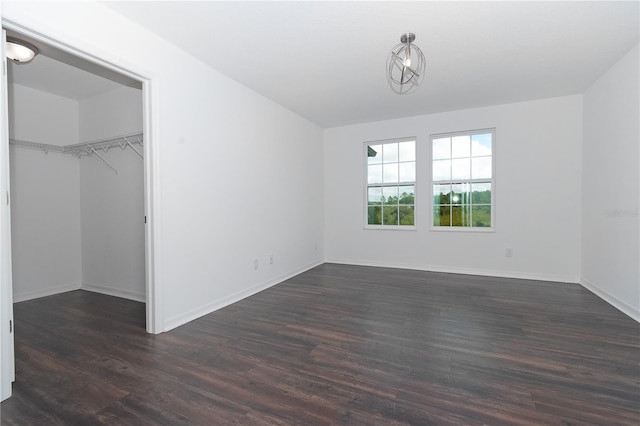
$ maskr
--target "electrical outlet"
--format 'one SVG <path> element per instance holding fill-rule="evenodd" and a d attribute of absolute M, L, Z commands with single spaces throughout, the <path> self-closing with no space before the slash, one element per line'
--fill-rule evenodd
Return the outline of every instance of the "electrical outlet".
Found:
<path fill-rule="evenodd" d="M 259 263 L 258 259 L 254 259 L 254 269 L 258 269 L 259 267 Z"/>
<path fill-rule="evenodd" d="M 315 248 L 316 251 L 318 249 L 318 245 L 316 241 L 314 246 Z"/>
<path fill-rule="evenodd" d="M 269 257 L 269 263 L 272 264 L 274 263 L 273 255 L 272 253 Z"/>
<path fill-rule="evenodd" d="M 513 255 L 513 249 L 511 248 L 506 248 L 505 253 L 505 257 L 512 257 Z"/>

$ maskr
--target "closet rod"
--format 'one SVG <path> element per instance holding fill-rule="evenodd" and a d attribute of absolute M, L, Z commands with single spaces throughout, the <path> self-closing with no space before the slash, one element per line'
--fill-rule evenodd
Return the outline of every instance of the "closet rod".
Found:
<path fill-rule="evenodd" d="M 62 146 L 35 142 L 17 139 L 10 139 L 10 144 L 19 147 L 44 151 L 45 153 L 52 152 L 74 155 L 80 157 L 84 155 L 89 156 L 94 154 L 98 150 L 105 152 L 114 147 L 118 146 L 123 150 L 128 146 L 132 148 L 141 158 L 142 156 L 141 152 L 134 148 L 133 144 L 143 145 L 143 133 L 140 132 L 131 134 L 91 141 L 84 142 Z"/>
<path fill-rule="evenodd" d="M 100 150 L 107 152 L 114 147 L 119 147 L 124 150 L 128 146 L 133 147 L 132 143 L 129 142 L 129 139 L 135 139 L 133 142 L 143 146 L 143 132 L 138 133 L 130 134 L 104 139 L 97 140 L 76 144 L 68 145 L 64 147 L 65 152 L 67 152 L 77 156 L 86 155 L 92 155 L 95 151 Z M 141 153 L 136 150 L 136 153 L 142 157 Z M 88 149 L 90 146 L 94 150 Z"/>
<path fill-rule="evenodd" d="M 46 153 L 51 152 L 64 153 L 64 147 L 55 145 L 39 143 L 25 140 L 15 139 L 10 139 L 10 144 L 18 147 L 36 150 L 40 150 Z"/>

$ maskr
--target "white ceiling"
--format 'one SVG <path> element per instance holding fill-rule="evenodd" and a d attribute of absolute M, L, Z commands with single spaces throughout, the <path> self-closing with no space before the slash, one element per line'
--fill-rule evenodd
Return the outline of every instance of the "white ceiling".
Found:
<path fill-rule="evenodd" d="M 230 77 L 323 127 L 333 126 L 581 93 L 607 69 L 639 42 L 640 3 L 635 1 L 539 2 L 307 2 L 129 1 L 102 3 L 147 28 Z M 386 85 L 385 66 L 388 52 L 405 32 L 413 32 L 427 59 L 426 78 L 418 91 L 408 95 L 397 95 Z M 66 97 L 85 97 L 81 75 L 64 77 L 72 85 L 48 84 L 82 92 Z M 50 65 L 42 57 L 41 66 Z"/>
<path fill-rule="evenodd" d="M 481 106 L 581 93 L 607 69 L 639 42 L 639 2 L 634 2 L 310 2 L 166 2 L 105 2 L 109 7 L 144 26 L 237 81 L 324 127 L 328 127 Z M 405 32 L 413 32 L 427 59 L 426 77 L 418 93 L 397 96 L 388 86 L 385 73 L 386 55 Z"/>

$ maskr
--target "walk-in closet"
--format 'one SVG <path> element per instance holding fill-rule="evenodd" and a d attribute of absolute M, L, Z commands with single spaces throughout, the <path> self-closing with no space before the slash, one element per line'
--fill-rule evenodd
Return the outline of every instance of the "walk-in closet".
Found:
<path fill-rule="evenodd" d="M 39 54 L 29 63 L 19 64 L 9 61 L 8 72 L 11 203 L 11 221 L 13 296 L 15 302 L 81 289 L 145 302 L 144 150 L 142 90 L 140 83 L 54 48 L 36 44 Z M 20 34 L 7 34 L 18 39 Z"/>

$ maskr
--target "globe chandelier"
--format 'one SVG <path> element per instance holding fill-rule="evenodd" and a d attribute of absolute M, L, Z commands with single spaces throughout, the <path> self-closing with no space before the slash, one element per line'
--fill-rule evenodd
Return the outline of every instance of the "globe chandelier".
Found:
<path fill-rule="evenodd" d="M 391 51 L 387 60 L 387 79 L 392 90 L 399 94 L 407 94 L 416 90 L 424 78 L 425 62 L 425 58 L 423 53 L 420 48 L 413 43 L 416 37 L 414 33 L 404 33 L 400 39 L 401 43 L 395 46 Z"/>

